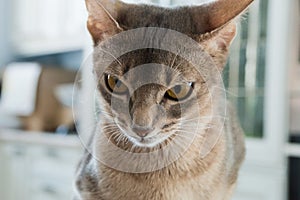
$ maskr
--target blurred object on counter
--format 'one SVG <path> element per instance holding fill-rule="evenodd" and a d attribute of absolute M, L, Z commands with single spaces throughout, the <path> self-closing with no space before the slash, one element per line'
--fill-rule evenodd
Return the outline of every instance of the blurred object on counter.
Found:
<path fill-rule="evenodd" d="M 22 124 L 18 118 L 14 116 L 9 116 L 5 115 L 3 111 L 2 111 L 0 107 L 0 128 L 15 129 L 20 129 L 22 126 Z"/>
<path fill-rule="evenodd" d="M 58 126 L 55 132 L 56 134 L 63 135 L 68 135 L 77 134 L 76 124 L 75 126 L 74 122 L 71 126 L 69 125 L 65 126 L 67 125 L 62 125 Z"/>
<path fill-rule="evenodd" d="M 74 97 L 73 96 L 73 89 L 74 85 L 72 84 L 61 84 L 56 87 L 54 92 L 56 97 L 62 105 L 70 109 L 72 109 L 72 101 Z M 62 124 L 58 126 L 55 132 L 62 135 L 73 134 L 77 133 L 76 127 L 74 123 L 73 124 L 67 123 L 69 124 Z"/>
<path fill-rule="evenodd" d="M 21 123 L 19 119 L 17 117 L 13 116 L 11 116 L 5 115 L 5 113 L 2 109 L 1 104 L 0 102 L 0 128 L 4 127 L 7 128 L 19 128 L 21 127 Z M 3 79 L 2 81 L 3 74 L 3 70 L 0 70 L 0 101 L 1 103 L 2 92 L 2 85 Z"/>
<path fill-rule="evenodd" d="M 33 113 L 35 108 L 36 100 L 36 94 L 38 83 L 42 68 L 38 63 L 31 63 L 13 63 L 8 65 L 4 73 L 3 78 L 3 92 L 1 100 L 1 106 L 3 111 L 11 115 L 23 116 L 27 116 Z"/>
<path fill-rule="evenodd" d="M 73 84 L 61 84 L 55 88 L 55 94 L 56 98 L 60 101 L 61 104 L 67 107 L 72 107 L 72 102 L 73 88 Z"/>
<path fill-rule="evenodd" d="M 3 87 L 2 96 L 0 104 L 3 111 L 10 115 L 14 115 L 20 117 L 24 129 L 34 131 L 55 131 L 59 126 L 63 125 L 72 127 L 73 123 L 72 110 L 61 103 L 57 98 L 55 92 L 56 88 L 62 84 L 73 83 L 77 72 L 64 69 L 42 66 L 37 63 L 13 63 L 6 68 L 3 79 Z"/>

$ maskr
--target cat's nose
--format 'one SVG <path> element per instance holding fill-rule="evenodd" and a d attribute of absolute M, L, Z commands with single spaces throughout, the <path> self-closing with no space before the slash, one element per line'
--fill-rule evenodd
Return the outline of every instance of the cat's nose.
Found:
<path fill-rule="evenodd" d="M 136 125 L 132 127 L 132 129 L 138 136 L 143 137 L 147 136 L 149 133 L 153 131 L 153 128 L 138 126 L 136 126 Z"/>

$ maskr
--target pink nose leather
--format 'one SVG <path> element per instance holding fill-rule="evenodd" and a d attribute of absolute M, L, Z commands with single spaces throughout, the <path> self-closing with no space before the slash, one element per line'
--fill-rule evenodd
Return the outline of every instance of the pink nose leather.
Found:
<path fill-rule="evenodd" d="M 134 126 L 132 129 L 138 136 L 143 137 L 147 136 L 153 129 L 153 128 L 142 127 L 138 126 Z"/>

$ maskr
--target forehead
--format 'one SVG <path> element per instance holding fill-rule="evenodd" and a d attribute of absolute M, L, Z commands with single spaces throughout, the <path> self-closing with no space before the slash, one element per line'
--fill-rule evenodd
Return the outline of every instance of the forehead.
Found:
<path fill-rule="evenodd" d="M 164 79 L 168 81 L 170 78 L 169 82 L 181 78 L 187 79 L 189 81 L 195 81 L 201 78 L 206 69 L 205 63 L 201 66 L 194 66 L 187 60 L 176 54 L 162 50 L 156 49 L 143 49 L 141 50 L 133 51 L 123 55 L 115 59 L 105 70 L 106 73 L 113 74 L 119 77 L 123 77 L 127 79 L 137 78 L 138 77 L 143 79 L 152 78 Z"/>

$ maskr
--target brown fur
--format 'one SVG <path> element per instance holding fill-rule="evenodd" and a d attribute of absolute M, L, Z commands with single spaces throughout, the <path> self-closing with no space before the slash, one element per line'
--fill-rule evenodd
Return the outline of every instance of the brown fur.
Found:
<path fill-rule="evenodd" d="M 121 133 L 117 126 L 113 125 L 113 117 L 129 129 L 132 122 L 139 124 L 160 127 L 161 133 L 166 134 L 175 130 L 182 116 L 192 119 L 201 116 L 208 116 L 214 106 L 222 106 L 209 101 L 209 93 L 211 85 L 218 85 L 216 78 L 217 74 L 212 73 L 209 59 L 203 54 L 203 64 L 200 68 L 204 74 L 199 74 L 188 61 L 172 53 L 156 49 L 145 49 L 133 51 L 121 56 L 105 70 L 105 73 L 121 77 L 136 66 L 149 63 L 157 63 L 169 66 L 177 72 L 168 79 L 168 69 L 161 74 L 150 70 L 141 74 L 137 72 L 124 78 L 123 82 L 129 85 L 134 84 L 136 76 L 144 79 L 155 77 L 166 85 L 176 81 L 178 76 L 183 75 L 195 83 L 194 88 L 196 95 L 182 102 L 184 109 L 180 110 L 178 103 L 164 99 L 164 94 L 167 88 L 156 84 L 145 85 L 137 89 L 130 98 L 129 113 L 134 118 L 130 119 L 123 114 L 128 107 L 124 102 L 124 97 L 117 97 L 117 107 L 111 108 L 112 94 L 107 88 L 102 74 L 98 74 L 99 63 L 101 59 L 99 45 L 106 39 L 122 31 L 140 27 L 160 27 L 172 29 L 183 33 L 196 40 L 214 62 L 218 69 L 222 70 L 226 60 L 230 44 L 235 35 L 235 24 L 232 20 L 236 18 L 253 0 L 220 0 L 213 3 L 194 7 L 185 7 L 171 9 L 145 5 L 134 5 L 117 2 L 113 3 L 108 0 L 102 0 L 100 5 L 94 0 L 86 0 L 89 13 L 88 27 L 95 43 L 94 59 L 95 71 L 97 75 L 103 116 L 96 128 L 95 134 L 91 139 L 92 155 L 87 151 L 78 168 L 78 175 L 76 183 L 79 195 L 77 199 L 90 200 L 153 200 L 225 200 L 230 199 L 238 176 L 238 171 L 243 160 L 245 152 L 243 134 L 232 107 L 228 103 L 225 125 L 219 138 L 212 138 L 216 131 L 213 127 L 219 127 L 220 120 L 202 120 L 201 123 L 208 125 L 202 132 L 200 136 L 195 138 L 183 155 L 177 160 L 161 169 L 143 173 L 128 173 L 111 168 L 96 160 L 96 157 L 117 162 L 130 162 L 130 158 L 125 158 L 106 143 L 108 138 L 120 148 L 126 151 L 138 153 L 149 153 L 164 147 L 170 140 L 154 147 L 137 147 Z M 218 141 L 205 157 L 201 156 L 200 148 L 211 139 Z M 133 167 L 139 168 L 147 165 L 147 163 L 134 159 Z M 195 107 L 198 103 L 204 107 L 199 112 Z M 116 134 L 122 138 L 121 142 L 111 134 Z M 161 157 L 168 160 L 168 153 Z M 160 110 L 161 106 L 165 109 L 164 113 Z M 193 51 L 189 54 L 193 57 Z"/>

